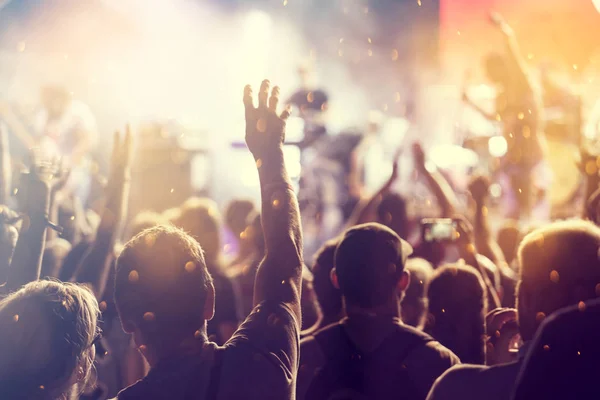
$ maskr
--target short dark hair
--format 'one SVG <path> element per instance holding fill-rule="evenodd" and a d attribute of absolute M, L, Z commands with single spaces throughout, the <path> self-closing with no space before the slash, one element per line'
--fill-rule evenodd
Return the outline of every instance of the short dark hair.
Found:
<path fill-rule="evenodd" d="M 339 285 L 347 304 L 353 304 L 360 307 L 369 308 L 384 304 L 396 290 L 397 283 L 403 275 L 406 258 L 412 251 L 409 245 L 389 228 L 377 223 L 370 223 L 353 227 L 344 233 L 336 249 L 335 256 L 335 266 Z"/>
<path fill-rule="evenodd" d="M 240 234 L 246 227 L 248 219 L 255 210 L 254 204 L 251 200 L 243 199 L 233 199 L 227 206 L 224 214 L 225 216 L 225 224 L 234 234 Z"/>
<path fill-rule="evenodd" d="M 461 361 L 468 363 L 485 363 L 485 346 L 483 340 L 485 332 L 485 315 L 487 311 L 487 292 L 479 272 L 472 267 L 457 265 L 447 265 L 435 270 L 427 289 L 428 307 L 428 315 L 425 330 L 441 343 L 457 354 Z M 461 330 L 459 327 L 472 335 L 460 334 Z"/>
<path fill-rule="evenodd" d="M 600 261 L 598 252 L 600 248 L 600 228 L 588 221 L 578 220 L 570 220 L 553 223 L 533 231 L 523 239 L 518 252 L 520 274 L 517 292 L 517 305 L 521 334 L 527 340 L 531 339 L 543 318 L 561 308 L 594 298 L 600 293 Z M 521 300 L 525 295 L 528 299 L 526 310 Z"/>
<path fill-rule="evenodd" d="M 144 230 L 129 241 L 124 247 L 117 260 L 115 282 L 115 301 L 121 320 L 135 325 L 149 341 L 156 345 L 167 335 L 173 336 L 193 334 L 204 324 L 204 307 L 207 296 L 212 285 L 212 279 L 207 269 L 202 250 L 198 242 L 179 228 L 167 225 L 161 225 Z"/>
<path fill-rule="evenodd" d="M 325 316 L 334 316 L 339 314 L 343 308 L 342 297 L 340 290 L 333 286 L 330 275 L 334 265 L 335 253 L 338 243 L 338 239 L 332 239 L 324 244 L 315 255 L 312 269 L 313 277 L 313 286 L 317 300 L 322 311 Z"/>

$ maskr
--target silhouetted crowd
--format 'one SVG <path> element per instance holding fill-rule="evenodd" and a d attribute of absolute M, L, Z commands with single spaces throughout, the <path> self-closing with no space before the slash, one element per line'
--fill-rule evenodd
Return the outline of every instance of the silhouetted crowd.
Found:
<path fill-rule="evenodd" d="M 469 215 L 457 215 L 455 194 L 442 173 L 433 167 L 419 144 L 413 145 L 414 171 L 436 197 L 440 217 L 431 226 L 421 224 L 404 197 L 393 191 L 399 172 L 396 164 L 388 181 L 375 193 L 362 198 L 355 207 L 342 234 L 325 242 L 312 260 L 304 260 L 302 226 L 297 196 L 284 164 L 283 147 L 289 108 L 278 114 L 279 88 L 264 80 L 259 89 L 256 103 L 251 87 L 244 88 L 246 144 L 255 161 L 262 193 L 259 209 L 250 200 L 233 200 L 224 210 L 207 198 L 191 198 L 178 208 L 127 216 L 132 156 L 132 133 L 116 134 L 102 203 L 94 212 L 83 207 L 74 194 L 65 189 L 70 174 L 59 161 L 33 154 L 29 171 L 21 175 L 16 196 L 17 211 L 1 206 L 0 268 L 3 298 L 0 302 L 0 399 L 167 399 L 178 400 L 209 399 L 427 399 L 431 400 L 506 399 L 587 399 L 599 396 L 595 378 L 600 375 L 600 341 L 596 338 L 600 314 L 600 246 L 598 173 L 586 173 L 587 200 L 577 218 L 530 226 L 514 220 L 491 221 L 489 179 L 483 175 L 471 177 Z M 0 139 L 2 203 L 7 205 L 12 197 L 7 136 L 4 131 Z M 236 240 L 234 257 L 223 255 L 222 231 L 227 230 Z M 420 233 L 429 226 L 432 238 Z"/>

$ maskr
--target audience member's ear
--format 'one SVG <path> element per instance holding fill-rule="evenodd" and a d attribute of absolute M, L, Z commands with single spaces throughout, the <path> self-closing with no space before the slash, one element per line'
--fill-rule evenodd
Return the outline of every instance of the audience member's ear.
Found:
<path fill-rule="evenodd" d="M 404 292 L 408 287 L 410 283 L 410 272 L 406 270 L 402 271 L 402 275 L 399 280 L 397 286 L 397 291 L 400 292 Z"/>
<path fill-rule="evenodd" d="M 330 279 L 332 283 L 332 284 L 336 289 L 340 289 L 337 275 L 336 270 L 337 269 L 333 268 L 330 273 Z"/>
<path fill-rule="evenodd" d="M 204 307 L 204 319 L 207 321 L 211 320 L 214 316 L 215 312 L 215 289 L 213 284 L 211 283 L 208 292 L 207 290 L 207 295 Z"/>

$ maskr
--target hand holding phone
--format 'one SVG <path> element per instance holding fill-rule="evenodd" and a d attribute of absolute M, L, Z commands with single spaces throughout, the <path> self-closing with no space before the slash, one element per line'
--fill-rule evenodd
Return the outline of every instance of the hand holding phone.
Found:
<path fill-rule="evenodd" d="M 423 219 L 421 222 L 423 240 L 426 242 L 452 242 L 458 239 L 460 235 L 458 234 L 457 227 L 457 223 L 455 220 L 447 218 L 435 218 L 433 219 Z"/>

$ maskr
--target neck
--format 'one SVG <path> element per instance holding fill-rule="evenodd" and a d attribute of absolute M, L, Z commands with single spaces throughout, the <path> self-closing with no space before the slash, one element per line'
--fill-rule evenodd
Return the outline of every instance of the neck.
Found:
<path fill-rule="evenodd" d="M 152 369 L 153 368 L 162 361 L 170 358 L 187 355 L 188 354 L 195 354 L 199 353 L 208 341 L 206 331 L 206 325 L 204 328 L 197 331 L 197 333 L 178 341 L 174 341 L 170 343 L 167 341 L 161 341 L 158 346 L 148 344 L 141 346 L 138 348 Z"/>
<path fill-rule="evenodd" d="M 370 308 L 365 308 L 354 305 L 348 304 L 345 300 L 344 302 L 346 313 L 349 318 L 356 317 L 379 317 L 400 318 L 401 314 L 400 311 L 400 307 L 398 297 L 394 294 L 394 298 L 387 302 L 379 306 Z"/>

